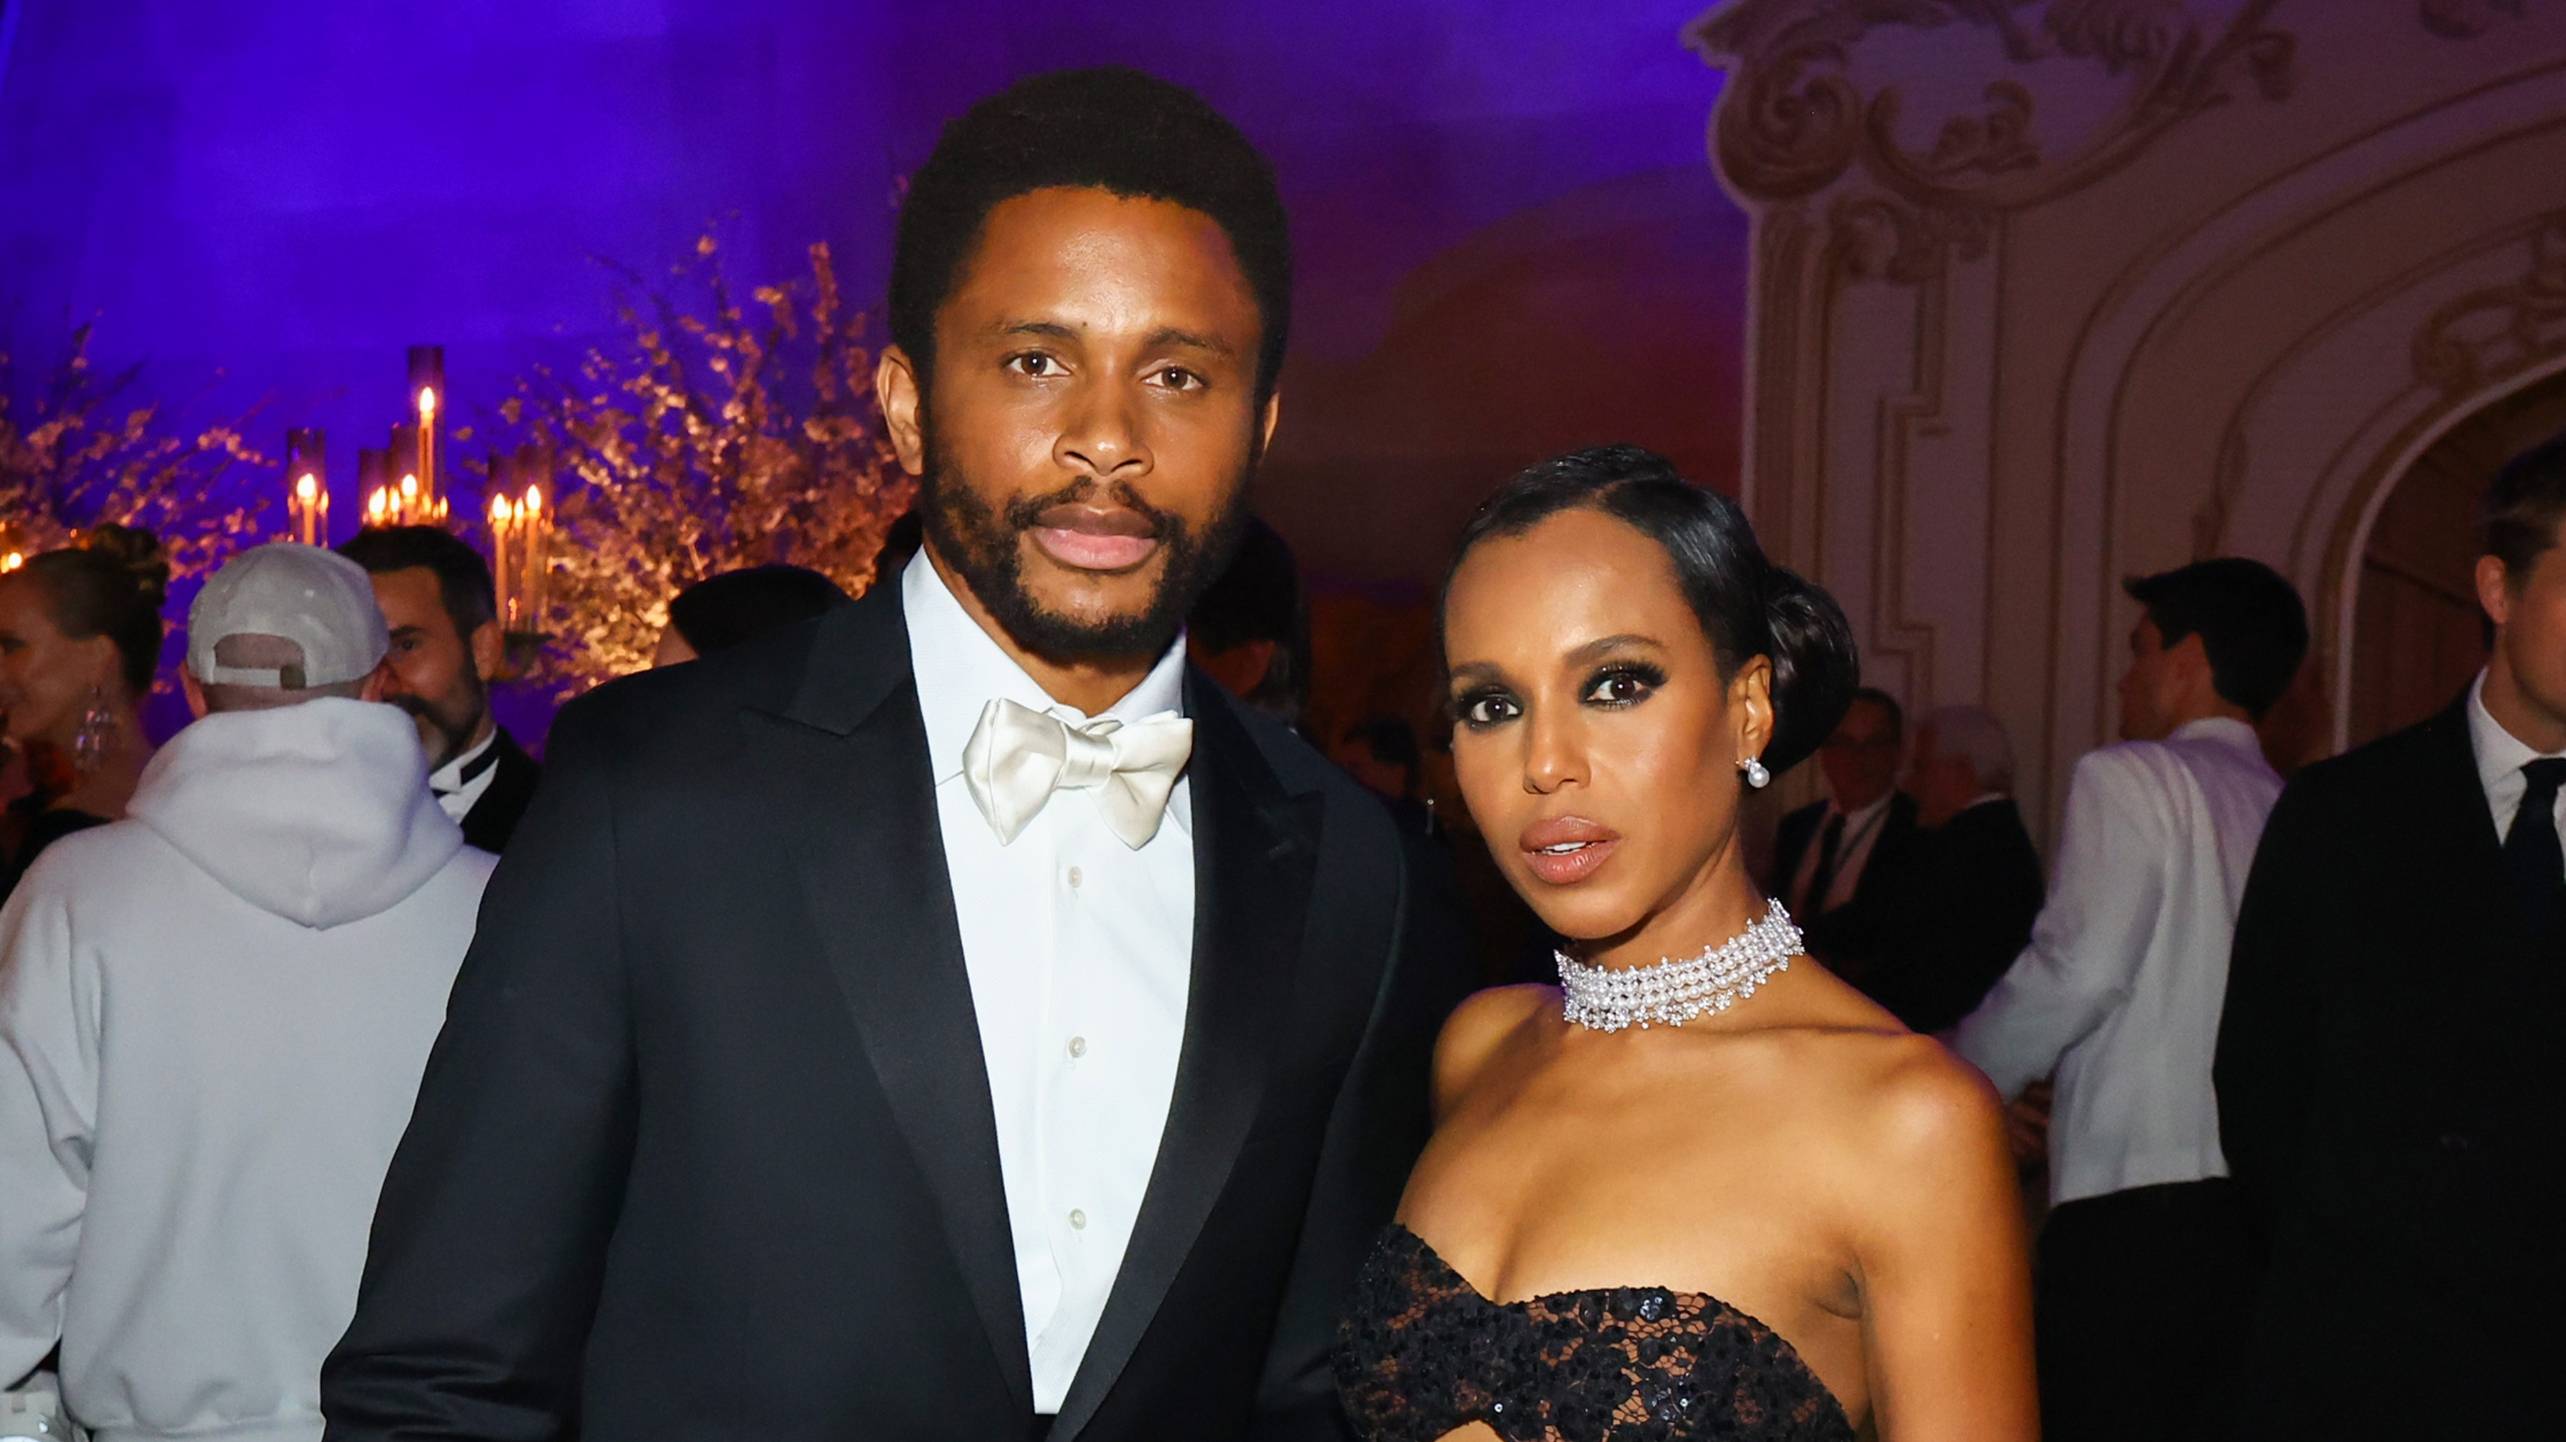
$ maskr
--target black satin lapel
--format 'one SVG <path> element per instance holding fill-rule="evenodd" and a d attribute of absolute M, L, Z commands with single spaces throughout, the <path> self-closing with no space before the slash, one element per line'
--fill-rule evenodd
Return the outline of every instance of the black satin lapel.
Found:
<path fill-rule="evenodd" d="M 1261 1102 L 1278 1018 L 1285 1016 L 1310 903 L 1322 825 L 1322 798 L 1286 795 L 1225 699 L 1209 700 L 1201 678 L 1192 678 L 1197 741 L 1189 768 L 1196 867 L 1196 915 L 1186 1023 L 1167 1126 L 1120 1273 L 1051 1436 L 1065 1442 L 1096 1412 L 1152 1321 L 1226 1184 Z"/>
<path fill-rule="evenodd" d="M 777 814 L 789 817 L 813 922 L 860 1036 L 862 1047 L 935 1200 L 962 1277 L 989 1333 L 998 1371 L 1030 1415 L 1032 1405 L 1030 1368 L 990 1094 L 941 838 L 924 733 L 912 684 L 904 676 L 852 730 L 840 735 L 777 717 L 764 721 L 783 760 L 775 775 Z M 898 1299 L 849 1299 L 848 1306 L 899 1305 Z"/>

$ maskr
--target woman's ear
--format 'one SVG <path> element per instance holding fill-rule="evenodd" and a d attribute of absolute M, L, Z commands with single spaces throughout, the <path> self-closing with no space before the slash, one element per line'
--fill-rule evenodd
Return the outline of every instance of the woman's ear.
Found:
<path fill-rule="evenodd" d="M 1738 727 L 1738 760 L 1759 759 L 1771 743 L 1775 722 L 1771 693 L 1773 671 L 1769 658 L 1758 655 L 1740 666 L 1728 686 L 1729 703 Z"/>

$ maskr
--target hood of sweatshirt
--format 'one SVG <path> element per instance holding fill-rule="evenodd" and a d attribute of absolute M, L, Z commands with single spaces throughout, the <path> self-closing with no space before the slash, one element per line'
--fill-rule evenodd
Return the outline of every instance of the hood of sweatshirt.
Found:
<path fill-rule="evenodd" d="M 128 813 L 222 885 L 256 907 L 311 928 L 327 928 L 379 914 L 409 896 L 442 868 L 464 846 L 460 829 L 438 806 L 427 784 L 426 759 L 410 716 L 389 705 L 330 697 L 272 710 L 212 713 L 183 728 L 146 766 Z"/>

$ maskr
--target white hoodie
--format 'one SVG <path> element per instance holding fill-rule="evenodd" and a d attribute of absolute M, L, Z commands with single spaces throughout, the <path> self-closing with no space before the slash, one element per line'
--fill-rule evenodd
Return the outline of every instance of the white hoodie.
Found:
<path fill-rule="evenodd" d="M 144 771 L 127 820 L 67 837 L 44 852 L 0 913 L 0 1387 L 36 1365 L 59 1340 L 68 1410 L 103 1442 L 187 1437 L 236 1442 L 319 1439 L 318 1367 L 349 1321 L 380 1183 L 404 1126 L 494 859 L 471 849 L 433 800 L 413 722 L 391 706 L 330 699 L 268 711 L 213 714 L 183 729 Z"/>

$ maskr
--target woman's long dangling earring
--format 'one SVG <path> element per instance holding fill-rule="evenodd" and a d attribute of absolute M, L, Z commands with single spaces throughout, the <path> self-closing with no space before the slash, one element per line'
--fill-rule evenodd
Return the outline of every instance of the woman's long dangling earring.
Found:
<path fill-rule="evenodd" d="M 1771 780 L 1771 774 L 1758 758 L 1749 758 L 1739 764 L 1747 785 L 1750 789 L 1763 789 Z"/>
<path fill-rule="evenodd" d="M 99 689 L 93 686 L 89 702 L 82 715 L 73 740 L 73 759 L 75 770 L 84 776 L 93 772 L 103 763 L 114 735 L 116 717 L 105 707 Z"/>

